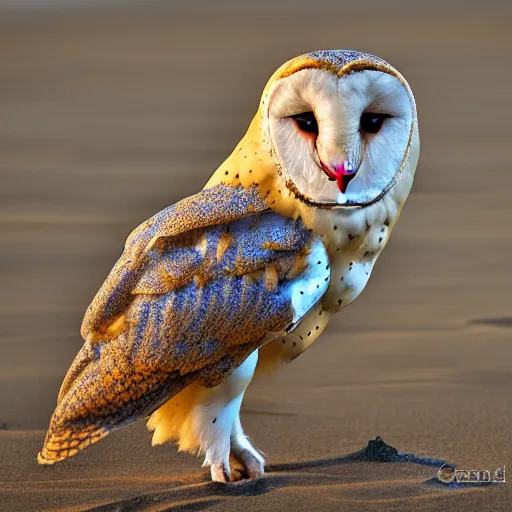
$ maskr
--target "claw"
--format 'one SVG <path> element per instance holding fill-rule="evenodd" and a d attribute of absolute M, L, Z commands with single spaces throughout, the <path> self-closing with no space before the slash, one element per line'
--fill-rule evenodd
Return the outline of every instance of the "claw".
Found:
<path fill-rule="evenodd" d="M 227 483 L 231 482 L 231 471 L 229 465 L 223 464 L 211 464 L 211 475 L 212 481 L 222 483 Z"/>
<path fill-rule="evenodd" d="M 242 449 L 240 450 L 232 451 L 231 455 L 241 464 L 248 479 L 254 479 L 263 476 L 264 472 L 264 464 L 262 460 L 257 457 L 250 451 L 246 449 Z"/>

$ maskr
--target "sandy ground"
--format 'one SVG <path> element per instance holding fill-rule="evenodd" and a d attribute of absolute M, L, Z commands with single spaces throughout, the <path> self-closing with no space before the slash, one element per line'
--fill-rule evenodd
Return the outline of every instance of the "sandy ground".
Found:
<path fill-rule="evenodd" d="M 437 468 L 418 464 L 346 462 L 338 457 L 356 451 L 377 435 L 404 452 L 440 458 L 466 469 L 512 468 L 511 409 L 512 172 L 510 157 L 512 10 L 445 10 L 383 9 L 375 0 L 373 9 L 272 11 L 216 10 L 180 13 L 171 10 L 61 14 L 0 16 L 0 241 L 0 507 L 1 511 L 100 510 L 108 511 L 215 510 L 510 510 L 511 485 L 445 487 L 432 481 Z M 290 57 L 314 48 L 349 47 L 370 51 L 388 59 L 406 75 L 416 95 L 420 116 L 422 154 L 416 185 L 393 236 L 361 298 L 334 321 L 314 348 L 272 377 L 253 382 L 244 401 L 243 420 L 251 439 L 266 454 L 270 470 L 261 481 L 228 487 L 211 484 L 199 461 L 168 446 L 153 449 L 143 423 L 116 433 L 75 458 L 53 467 L 39 467 L 35 461 L 62 377 L 81 344 L 78 330 L 84 310 L 118 255 L 129 230 L 159 209 L 197 190 L 239 140 L 255 110 L 264 84 L 275 68 Z"/>

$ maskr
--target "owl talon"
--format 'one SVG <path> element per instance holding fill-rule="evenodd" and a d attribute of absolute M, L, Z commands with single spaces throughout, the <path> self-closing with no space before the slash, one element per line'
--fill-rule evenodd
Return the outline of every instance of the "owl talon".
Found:
<path fill-rule="evenodd" d="M 211 475 L 212 481 L 226 484 L 232 481 L 232 475 L 230 470 L 229 465 L 223 464 L 211 464 Z"/>
<path fill-rule="evenodd" d="M 237 482 L 242 480 L 246 478 L 246 477 L 243 471 L 237 469 L 233 469 L 231 473 L 231 477 L 230 481 L 233 482 Z"/>
<path fill-rule="evenodd" d="M 247 449 L 235 449 L 231 451 L 232 467 L 228 464 L 211 464 L 211 475 L 212 481 L 226 484 L 243 480 L 251 480 L 263 476 L 264 472 L 264 463 L 261 457 L 257 456 Z"/>
<path fill-rule="evenodd" d="M 254 479 L 263 476 L 264 472 L 264 464 L 262 460 L 246 449 L 232 451 L 232 455 L 243 467 L 246 479 Z"/>

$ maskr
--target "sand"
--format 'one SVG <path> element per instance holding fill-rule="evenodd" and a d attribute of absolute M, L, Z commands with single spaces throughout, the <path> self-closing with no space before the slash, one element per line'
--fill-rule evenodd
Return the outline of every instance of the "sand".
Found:
<path fill-rule="evenodd" d="M 324 510 L 510 510 L 511 484 L 484 486 L 445 486 L 433 480 L 438 468 L 416 462 L 368 462 L 340 458 L 360 449 L 378 435 L 402 452 L 441 459 L 466 469 L 512 468 L 512 442 L 509 435 L 512 416 L 512 257 L 512 174 L 510 156 L 512 9 L 436 4 L 435 9 L 384 8 L 375 0 L 367 10 L 303 6 L 292 13 L 266 5 L 264 10 L 210 8 L 209 12 L 177 11 L 173 9 L 0 15 L 0 155 L 0 511 Z M 79 330 L 82 314 L 121 250 L 125 237 L 137 224 L 165 206 L 198 190 L 239 140 L 255 110 L 265 82 L 276 67 L 291 56 L 325 46 L 356 48 L 380 54 L 402 70 L 417 97 L 423 152 L 413 193 L 362 297 L 338 316 L 311 350 L 273 376 L 252 382 L 241 415 L 248 435 L 266 455 L 269 470 L 263 479 L 227 487 L 211 483 L 200 461 L 169 446 L 150 448 L 150 436 L 141 422 L 116 433 L 76 457 L 50 468 L 37 466 L 36 459 L 63 375 L 81 345 Z"/>

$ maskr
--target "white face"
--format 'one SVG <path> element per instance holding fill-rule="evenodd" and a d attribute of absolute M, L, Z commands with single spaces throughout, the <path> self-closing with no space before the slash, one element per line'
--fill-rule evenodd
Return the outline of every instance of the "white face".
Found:
<path fill-rule="evenodd" d="M 313 202 L 339 205 L 364 204 L 372 201 L 389 187 L 401 167 L 407 152 L 414 115 L 414 100 L 400 80 L 384 72 L 372 70 L 357 71 L 340 78 L 328 71 L 317 69 L 303 69 L 285 78 L 278 80 L 270 92 L 267 115 L 269 135 L 277 158 L 283 169 L 300 193 Z"/>

